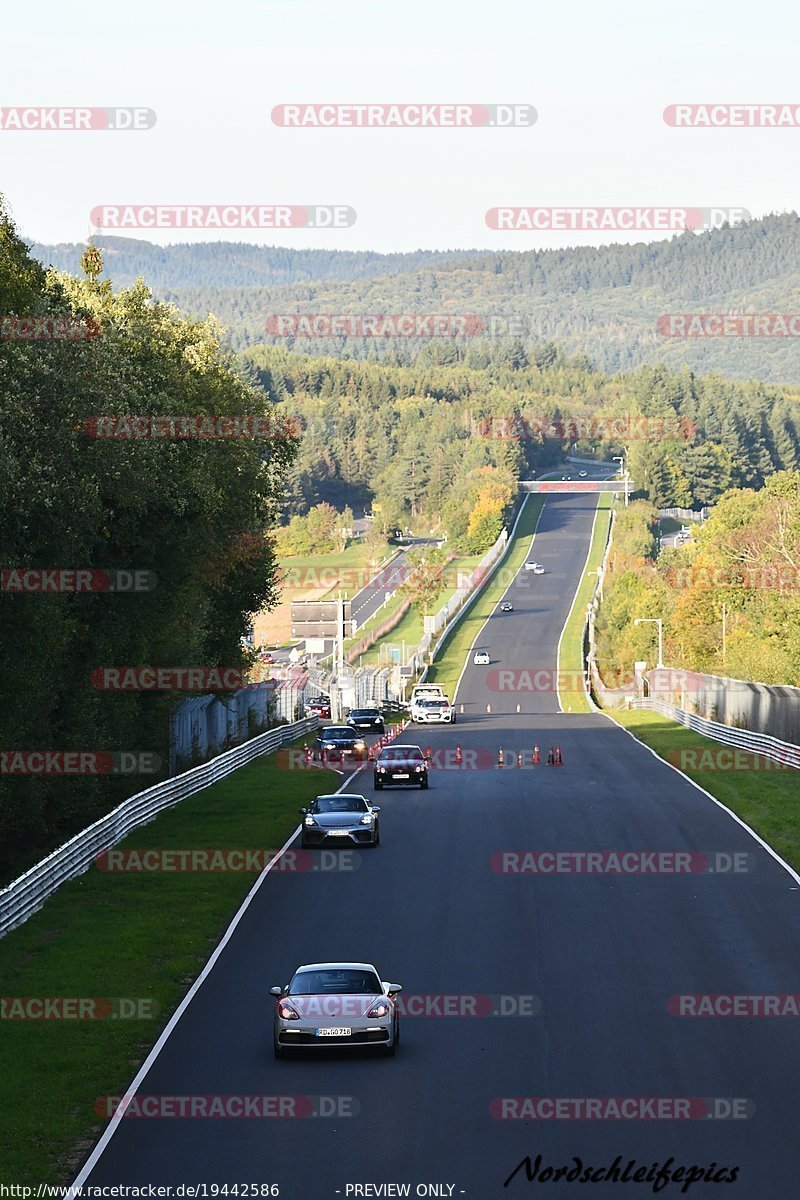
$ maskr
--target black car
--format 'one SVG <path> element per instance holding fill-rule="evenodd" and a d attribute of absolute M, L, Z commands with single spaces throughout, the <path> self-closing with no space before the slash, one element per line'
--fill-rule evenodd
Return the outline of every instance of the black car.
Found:
<path fill-rule="evenodd" d="M 377 791 L 391 784 L 418 786 L 423 789 L 428 789 L 428 762 L 420 747 L 412 745 L 393 745 L 383 749 L 375 762 L 374 773 L 374 786 Z"/>
<path fill-rule="evenodd" d="M 327 760 L 337 760 L 343 762 L 347 759 L 358 761 L 364 761 L 367 756 L 367 747 L 361 735 L 348 726 L 331 726 L 321 730 L 314 741 L 312 751 L 314 759 L 320 759 L 324 751 Z"/>
<path fill-rule="evenodd" d="M 352 709 L 346 723 L 353 729 L 381 733 L 385 733 L 385 726 L 382 713 L 378 708 Z"/>

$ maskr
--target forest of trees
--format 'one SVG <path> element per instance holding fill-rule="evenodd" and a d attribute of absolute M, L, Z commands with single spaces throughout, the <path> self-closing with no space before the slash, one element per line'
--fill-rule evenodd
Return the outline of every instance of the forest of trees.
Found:
<path fill-rule="evenodd" d="M 459 362 L 471 353 L 492 354 L 492 344 L 513 326 L 529 354 L 536 345 L 556 338 L 568 354 L 585 353 L 597 367 L 610 373 L 660 361 L 677 369 L 685 364 L 697 372 L 717 371 L 731 378 L 750 378 L 800 385 L 800 349 L 797 338 L 664 338 L 657 330 L 658 317 L 675 312 L 788 312 L 797 289 L 800 255 L 800 220 L 791 212 L 699 234 L 688 232 L 655 242 L 521 252 L 517 233 L 509 250 L 385 255 L 318 250 L 304 251 L 221 242 L 158 247 L 136 239 L 108 237 L 95 239 L 104 247 L 110 274 L 118 286 L 143 274 L 158 296 L 203 319 L 212 312 L 228 331 L 234 349 L 243 349 L 267 341 L 267 317 L 277 313 L 465 313 L 479 315 L 497 336 L 454 338 L 440 352 Z M 314 355 L 367 358 L 406 364 L 414 363 L 422 343 L 408 339 L 341 338 L 279 340 L 287 348 Z M 35 245 L 35 257 L 64 269 L 76 270 L 82 247 Z"/>
<path fill-rule="evenodd" d="M 286 515 L 303 514 L 322 501 L 356 510 L 374 501 L 387 527 L 419 521 L 444 528 L 455 545 L 475 553 L 491 543 L 498 515 L 497 499 L 516 491 L 517 479 L 558 465 L 575 432 L 596 433 L 595 438 L 575 438 L 578 450 L 606 457 L 626 453 L 632 478 L 644 496 L 660 507 L 712 505 L 730 487 L 760 487 L 773 472 L 800 466 L 800 425 L 796 403 L 787 391 L 756 383 L 738 383 L 655 366 L 610 378 L 578 359 L 571 361 L 550 345 L 539 346 L 530 359 L 522 346 L 511 344 L 489 361 L 440 365 L 428 345 L 412 367 L 299 356 L 278 348 L 259 347 L 244 357 L 245 367 L 264 388 L 269 400 L 299 417 L 304 433 L 296 460 L 288 473 Z M 482 534 L 473 535 L 487 487 L 491 513 Z"/>
<path fill-rule="evenodd" d="M 110 439 L 86 436 L 86 421 L 103 414 L 264 414 L 264 393 L 244 381 L 211 327 L 183 320 L 175 310 L 154 302 L 143 285 L 113 295 L 108 284 L 95 282 L 96 264 L 87 257 L 87 275 L 79 280 L 48 276 L 28 255 L 5 211 L 0 207 L 0 313 L 91 320 L 96 335 L 88 339 L 0 340 L 0 541 L 3 569 L 75 569 L 152 571 L 158 583 L 151 591 L 128 594 L 102 592 L 22 594 L 0 588 L 0 644 L 5 700 L 0 710 L 0 746 L 4 751 L 140 751 L 159 756 L 166 775 L 169 758 L 169 719 L 176 693 L 102 691 L 92 686 L 92 672 L 103 666 L 239 666 L 244 661 L 240 640 L 247 615 L 277 599 L 276 562 L 265 531 L 278 522 L 286 472 L 297 442 L 290 438 L 206 440 Z M 0 874 L 6 878 L 156 779 L 152 776 L 4 774 L 0 779 Z"/>
<path fill-rule="evenodd" d="M 618 510 L 597 628 L 597 656 L 601 673 L 609 683 L 632 677 L 633 662 L 640 658 L 654 665 L 654 625 L 633 626 L 634 617 L 663 617 L 665 665 L 774 684 L 800 685 L 800 471 L 782 471 L 770 477 L 761 489 L 731 489 L 720 499 L 709 519 L 694 530 L 690 543 L 658 553 L 656 508 L 640 501 Z M 725 637 L 723 641 L 723 604 L 725 608 Z"/>

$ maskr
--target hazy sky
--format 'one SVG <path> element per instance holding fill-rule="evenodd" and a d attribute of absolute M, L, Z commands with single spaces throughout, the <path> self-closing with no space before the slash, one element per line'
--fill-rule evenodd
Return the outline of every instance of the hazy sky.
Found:
<path fill-rule="evenodd" d="M 625 235 L 492 231 L 485 223 L 486 210 L 499 205 L 676 205 L 741 207 L 755 216 L 798 207 L 800 129 L 675 129 L 664 124 L 663 109 L 675 102 L 773 102 L 800 105 L 800 77 L 797 70 L 800 6 L 786 4 L 594 2 L 407 0 L 394 4 L 348 0 L 272 3 L 255 0 L 115 0 L 40 1 L 6 7 L 0 51 L 0 106 L 46 105 L 141 106 L 157 111 L 156 127 L 142 132 L 0 132 L 0 185 L 22 234 L 29 239 L 75 241 L 88 236 L 90 211 L 99 204 L 347 204 L 357 211 L 356 223 L 342 230 L 128 231 L 158 243 L 226 238 L 271 244 L 381 250 L 470 247 L 532 248 L 629 239 Z M 269 114 L 276 103 L 323 102 L 509 103 L 534 105 L 539 119 L 531 129 L 291 129 L 275 127 Z"/>

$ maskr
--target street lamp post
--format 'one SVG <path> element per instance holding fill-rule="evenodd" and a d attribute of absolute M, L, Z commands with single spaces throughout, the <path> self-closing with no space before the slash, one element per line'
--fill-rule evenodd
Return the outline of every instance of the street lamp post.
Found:
<path fill-rule="evenodd" d="M 624 484 L 625 507 L 629 505 L 629 494 L 628 481 L 629 477 L 624 456 L 616 456 L 612 460 L 620 463 L 620 470 L 623 476 Z"/>
<path fill-rule="evenodd" d="M 657 668 L 664 668 L 663 657 L 663 618 L 638 618 L 634 620 L 634 624 L 638 625 L 642 623 L 656 623 L 658 627 L 658 657 Z"/>

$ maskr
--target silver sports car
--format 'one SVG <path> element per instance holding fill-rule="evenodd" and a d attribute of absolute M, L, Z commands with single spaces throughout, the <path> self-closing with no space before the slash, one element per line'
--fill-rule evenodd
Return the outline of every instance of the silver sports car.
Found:
<path fill-rule="evenodd" d="M 374 805 L 362 795 L 338 793 L 316 797 L 310 806 L 299 810 L 303 817 L 301 832 L 301 844 L 303 848 L 335 844 L 357 844 L 375 847 L 380 844 L 380 830 L 378 818 L 380 807 Z"/>
<path fill-rule="evenodd" d="M 399 1018 L 395 997 L 402 989 L 400 984 L 383 982 L 372 964 L 347 962 L 314 964 L 298 967 L 289 985 L 272 987 L 269 992 L 275 999 L 274 1028 L 274 1055 L 280 1059 L 289 1048 L 321 1048 L 335 1046 L 379 1046 L 388 1056 L 394 1056 L 400 1040 Z"/>

